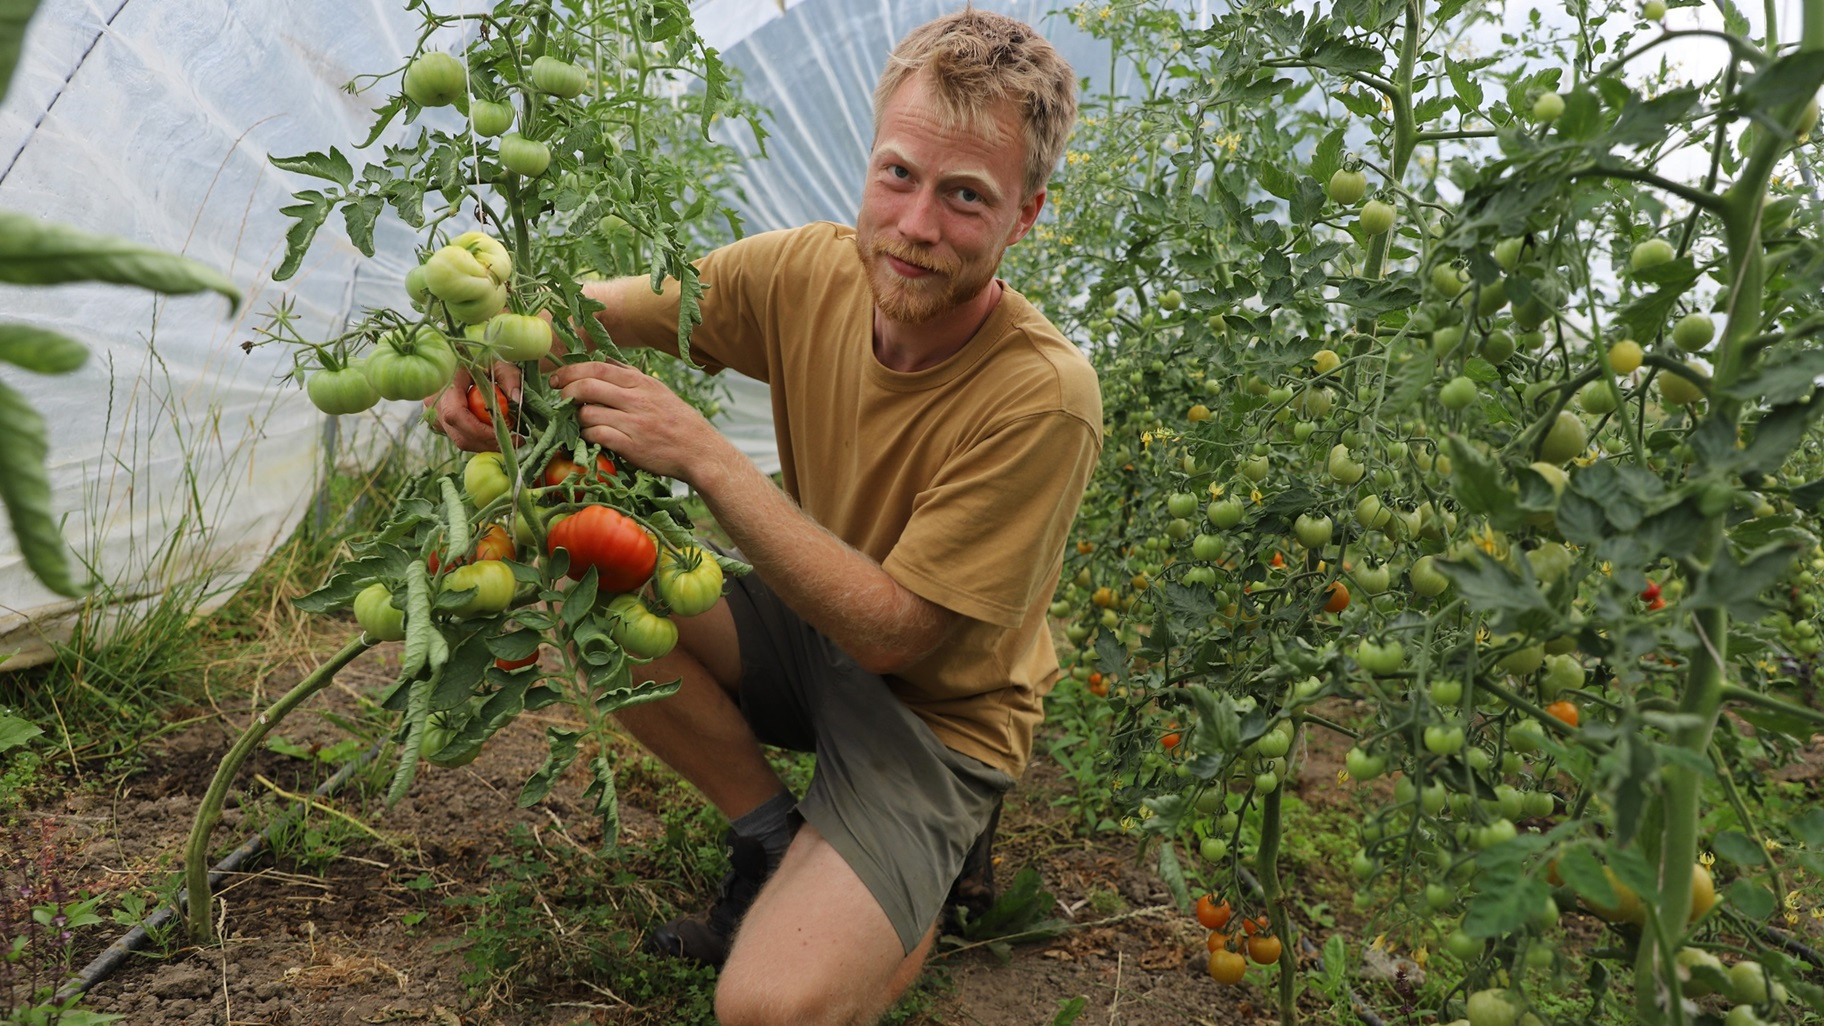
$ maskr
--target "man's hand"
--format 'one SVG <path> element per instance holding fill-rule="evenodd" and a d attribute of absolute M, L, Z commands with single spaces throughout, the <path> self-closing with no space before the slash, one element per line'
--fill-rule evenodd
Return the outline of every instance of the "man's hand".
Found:
<path fill-rule="evenodd" d="M 468 406 L 467 395 L 473 381 L 466 369 L 458 368 L 451 385 L 438 394 L 424 400 L 425 407 L 432 412 L 435 430 L 445 435 L 458 449 L 471 452 L 498 451 L 499 445 L 494 427 L 475 416 Z M 514 403 L 521 398 L 521 377 L 518 367 L 512 363 L 500 362 L 493 367 L 493 383 Z"/>
<path fill-rule="evenodd" d="M 651 473 L 679 479 L 699 489 L 730 456 L 741 454 L 697 411 L 657 379 L 633 367 L 610 359 L 560 366 L 551 376 L 552 385 L 578 404 L 583 439 L 613 451 Z"/>

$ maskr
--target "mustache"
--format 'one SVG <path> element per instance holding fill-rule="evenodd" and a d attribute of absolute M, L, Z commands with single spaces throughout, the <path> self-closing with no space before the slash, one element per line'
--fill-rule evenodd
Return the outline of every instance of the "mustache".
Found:
<path fill-rule="evenodd" d="M 941 258 L 933 252 L 891 240 L 876 238 L 871 247 L 873 255 L 885 255 L 927 270 L 946 275 L 954 275 L 960 267 L 958 261 Z"/>

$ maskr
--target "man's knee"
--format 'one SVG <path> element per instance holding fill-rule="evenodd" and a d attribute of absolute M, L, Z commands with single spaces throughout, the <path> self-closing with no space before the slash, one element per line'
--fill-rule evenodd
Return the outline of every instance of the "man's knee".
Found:
<path fill-rule="evenodd" d="M 715 995 L 715 1012 L 719 1026 L 848 1026 L 866 1021 L 857 1010 L 842 1003 L 840 995 L 832 992 L 833 988 L 808 985 L 804 980 L 725 971 L 718 983 Z"/>

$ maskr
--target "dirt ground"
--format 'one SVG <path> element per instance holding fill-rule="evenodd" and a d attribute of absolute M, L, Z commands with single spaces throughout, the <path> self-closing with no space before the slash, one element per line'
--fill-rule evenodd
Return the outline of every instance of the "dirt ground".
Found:
<path fill-rule="evenodd" d="M 575 767 L 544 801 L 526 810 L 514 803 L 520 786 L 545 758 L 544 727 L 560 719 L 535 712 L 498 735 L 474 764 L 458 769 L 423 768 L 408 797 L 389 809 L 348 789 L 324 804 L 358 813 L 374 833 L 345 829 L 339 852 L 320 865 L 264 856 L 225 883 L 216 915 L 227 944 L 134 957 L 95 986 L 82 1007 L 119 1014 L 135 1026 L 321 1026 L 365 1023 L 502 1024 L 641 1023 L 658 1021 L 640 999 L 583 981 L 543 988 L 531 1004 L 491 1000 L 463 986 L 462 913 L 442 898 L 485 893 L 501 870 L 489 860 L 509 851 L 516 824 L 548 848 L 597 848 L 600 828 L 582 793 L 587 778 Z M 1222 988 L 1205 975 L 1204 931 L 1176 908 L 1151 865 L 1140 865 L 1134 841 L 1109 833 L 1098 843 L 1079 837 L 1053 799 L 1066 789 L 1055 763 L 1041 755 L 1008 800 L 996 854 L 1003 886 L 1021 866 L 1035 866 L 1069 928 L 1049 940 L 1015 945 L 1006 964 L 983 946 L 947 951 L 930 968 L 935 984 L 914 1022 L 966 1026 L 1027 1026 L 1053 1022 L 1064 1001 L 1084 998 L 1080 1024 L 1224 1024 L 1270 1022 L 1269 998 L 1254 975 L 1239 988 Z M 156 885 L 181 872 L 182 848 L 197 802 L 233 736 L 223 717 L 210 716 L 161 740 L 149 767 L 102 796 L 72 789 L 58 806 L 36 809 L 30 822 L 53 836 L 66 885 L 105 893 Z M 370 652 L 342 673 L 337 683 L 283 723 L 277 734 L 305 746 L 334 744 L 347 736 L 325 713 L 351 713 L 390 680 L 386 648 Z M 267 750 L 245 769 L 213 842 L 217 854 L 248 835 L 249 803 L 275 789 L 307 795 L 334 766 Z M 623 786 L 621 868 L 634 879 L 664 875 L 641 867 L 665 827 L 650 806 L 657 792 L 636 782 Z M 1295 791 L 1312 805 L 1354 802 L 1334 782 L 1343 750 L 1334 744 L 1310 749 Z M 79 965 L 126 930 L 110 922 L 83 934 Z M 289 683 L 276 675 L 261 688 L 267 703 Z M 1325 930 L 1311 926 L 1309 939 L 1321 947 Z M 705 880 L 698 904 L 707 902 L 714 882 Z"/>

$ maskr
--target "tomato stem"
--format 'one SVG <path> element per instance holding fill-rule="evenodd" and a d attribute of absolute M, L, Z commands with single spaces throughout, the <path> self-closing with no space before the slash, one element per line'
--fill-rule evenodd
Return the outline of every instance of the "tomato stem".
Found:
<path fill-rule="evenodd" d="M 332 682 L 337 672 L 371 646 L 364 633 L 358 635 L 254 719 L 223 758 L 199 806 L 185 850 L 187 922 L 188 933 L 193 943 L 202 944 L 213 942 L 213 925 L 209 912 L 211 895 L 208 869 L 209 837 L 220 817 L 227 792 L 240 768 L 258 747 L 268 732 L 301 703 Z"/>

